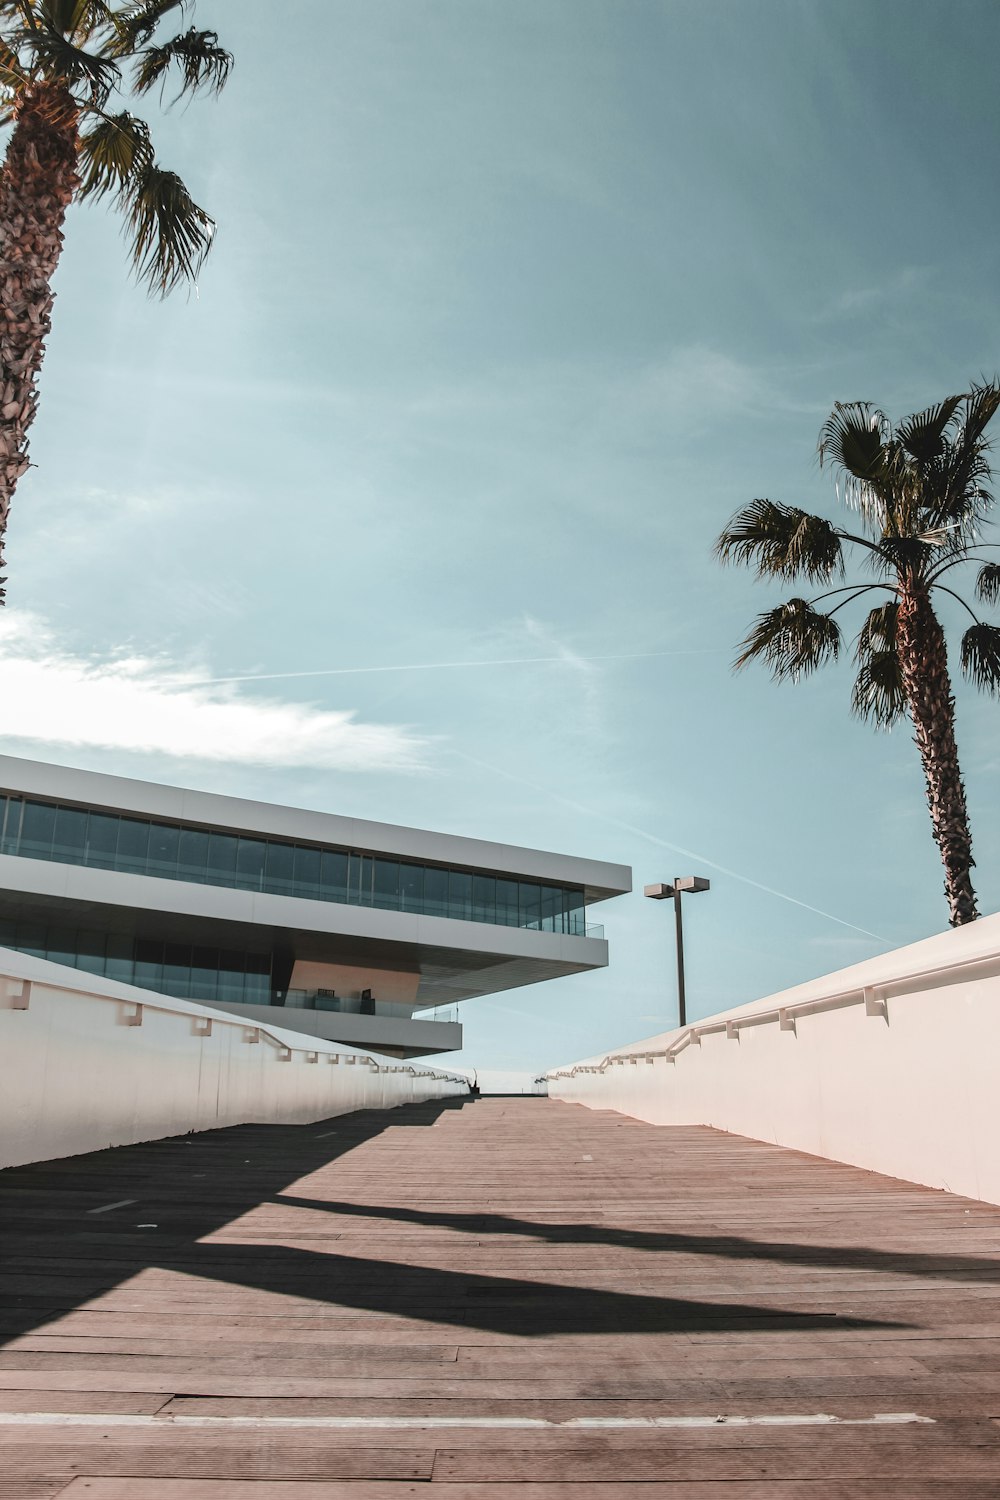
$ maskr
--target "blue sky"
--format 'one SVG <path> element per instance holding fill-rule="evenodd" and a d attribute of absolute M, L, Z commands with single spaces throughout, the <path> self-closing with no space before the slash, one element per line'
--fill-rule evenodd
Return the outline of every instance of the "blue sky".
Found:
<path fill-rule="evenodd" d="M 760 494 L 834 513 L 833 484 L 815 465 L 816 435 L 834 400 L 873 399 L 897 417 L 998 370 L 996 6 L 921 0 L 285 0 L 280 34 L 266 0 L 199 0 L 197 23 L 216 26 L 237 57 L 229 90 L 156 121 L 157 148 L 220 222 L 217 242 L 196 293 L 153 304 L 129 283 L 115 220 L 100 207 L 71 210 L 29 473 L 14 502 L 4 652 L 5 750 L 241 794 L 621 861 L 643 882 L 705 872 L 714 889 L 688 906 L 689 1010 L 703 1015 L 944 928 L 946 913 L 916 752 L 905 729 L 883 737 L 850 719 L 848 665 L 793 688 L 729 670 L 734 648 L 753 614 L 782 595 L 714 563 L 711 542 L 734 509 Z M 674 1015 L 672 936 L 665 909 L 634 895 L 595 911 L 611 941 L 610 970 L 465 1005 L 467 1064 L 535 1070 L 664 1028 Z M 1000 908 L 997 704 L 958 686 L 958 721 L 984 912 Z"/>

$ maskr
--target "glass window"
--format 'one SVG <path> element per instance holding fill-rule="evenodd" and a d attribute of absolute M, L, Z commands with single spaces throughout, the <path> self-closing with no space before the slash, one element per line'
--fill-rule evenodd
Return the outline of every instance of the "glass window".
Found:
<path fill-rule="evenodd" d="M 120 821 L 115 868 L 125 872 L 145 874 L 147 863 L 149 844 L 150 826 L 147 821 L 123 817 Z"/>
<path fill-rule="evenodd" d="M 568 890 L 565 892 L 567 929 L 570 934 L 577 935 L 585 935 L 586 925 L 586 918 L 584 896 L 583 891 Z"/>
<path fill-rule="evenodd" d="M 158 940 L 137 939 L 135 943 L 134 983 L 139 987 L 153 989 L 162 989 L 163 973 L 164 944 Z"/>
<path fill-rule="evenodd" d="M 45 956 L 52 962 L 73 966 L 76 962 L 77 952 L 76 931 L 72 929 L 59 926 L 53 926 L 47 929 Z"/>
<path fill-rule="evenodd" d="M 413 912 L 423 912 L 424 880 L 424 868 L 419 865 L 401 862 L 399 866 L 399 906 L 401 910 Z"/>
<path fill-rule="evenodd" d="M 245 981 L 245 957 L 241 951 L 222 950 L 219 955 L 218 990 L 217 999 L 223 1002 L 242 1003 L 244 999 Z"/>
<path fill-rule="evenodd" d="M 190 998 L 191 958 L 191 948 L 189 944 L 176 944 L 166 943 L 164 953 L 163 987 L 166 993 L 181 998 Z"/>
<path fill-rule="evenodd" d="M 267 849 L 266 841 L 240 837 L 238 846 L 236 872 L 236 883 L 239 888 L 257 891 L 264 890 L 264 873 Z"/>
<path fill-rule="evenodd" d="M 519 925 L 519 901 L 518 882 L 499 878 L 496 882 L 496 921 L 498 925 L 515 926 Z"/>
<path fill-rule="evenodd" d="M 376 858 L 373 862 L 373 904 L 380 909 L 399 909 L 399 865 L 397 861 Z"/>
<path fill-rule="evenodd" d="M 91 812 L 88 818 L 86 862 L 89 866 L 106 869 L 114 868 L 117 846 L 119 818 L 110 814 Z"/>
<path fill-rule="evenodd" d="M 175 826 L 153 823 L 150 832 L 148 862 L 148 874 L 164 878 L 176 878 L 179 854 L 180 829 Z"/>
<path fill-rule="evenodd" d="M 271 954 L 261 954 L 247 953 L 245 957 L 246 968 L 244 994 L 245 1002 L 251 1004 L 271 1004 Z"/>
<path fill-rule="evenodd" d="M 541 926 L 543 931 L 552 932 L 563 932 L 563 893 L 561 888 L 544 886 L 541 889 Z"/>
<path fill-rule="evenodd" d="M 489 923 L 496 923 L 496 894 L 497 882 L 494 877 L 473 876 L 472 919 L 478 922 Z"/>
<path fill-rule="evenodd" d="M 212 832 L 209 836 L 209 844 L 207 870 L 207 878 L 209 883 L 233 886 L 235 882 L 238 838 L 234 835 Z"/>
<path fill-rule="evenodd" d="M 27 801 L 24 805 L 19 853 L 23 856 L 42 859 L 51 858 L 54 833 L 56 808 L 51 805 Z"/>
<path fill-rule="evenodd" d="M 472 920 L 472 874 L 452 870 L 449 874 L 449 894 L 448 913 L 450 917 L 461 920 Z"/>
<path fill-rule="evenodd" d="M 348 853 L 339 851 L 323 851 L 321 859 L 321 895 L 323 899 L 346 903 L 348 892 Z"/>
<path fill-rule="evenodd" d="M 2 835 L 0 839 L 0 852 L 7 854 L 16 854 L 18 850 L 22 804 L 21 799 L 11 798 L 3 798 L 6 808 L 6 815 L 0 828 Z"/>
<path fill-rule="evenodd" d="M 17 926 L 15 922 L 6 918 L 0 918 L 0 946 L 16 948 L 17 944 Z"/>
<path fill-rule="evenodd" d="M 218 998 L 219 964 L 218 950 L 212 947 L 196 947 L 192 948 L 191 961 L 191 998 L 199 1001 L 208 1002 Z"/>
<path fill-rule="evenodd" d="M 267 848 L 264 887 L 268 892 L 285 895 L 291 895 L 293 890 L 294 846 L 269 841 Z"/>
<path fill-rule="evenodd" d="M 541 887 L 533 883 L 519 882 L 519 923 L 521 927 L 537 930 L 540 926 L 541 920 Z"/>
<path fill-rule="evenodd" d="M 98 974 L 104 974 L 106 965 L 106 939 L 103 933 L 81 929 L 77 934 L 77 949 L 76 966 L 88 972 Z"/>
<path fill-rule="evenodd" d="M 178 862 L 178 878 L 190 882 L 205 883 L 208 860 L 208 834 L 203 830 L 191 828 L 182 828 L 180 832 Z"/>
<path fill-rule="evenodd" d="M 367 906 L 372 906 L 373 862 L 372 856 L 352 854 L 350 858 L 349 881 L 349 895 L 352 902 Z"/>
<path fill-rule="evenodd" d="M 77 864 L 85 863 L 88 814 L 85 810 L 60 806 L 56 812 L 53 846 L 53 858 L 60 861 Z"/>
<path fill-rule="evenodd" d="M 306 846 L 294 846 L 294 883 L 296 895 L 308 899 L 319 899 L 321 894 L 320 876 L 321 854 L 319 849 Z"/>
<path fill-rule="evenodd" d="M 434 867 L 426 867 L 424 874 L 424 894 L 423 909 L 426 914 L 440 916 L 448 916 L 448 871 Z"/>
<path fill-rule="evenodd" d="M 19 923 L 17 930 L 17 944 L 18 950 L 31 956 L 44 959 L 47 954 L 47 936 L 45 927 L 41 924 L 29 923 Z"/>
<path fill-rule="evenodd" d="M 0 845 L 1 847 L 4 835 L 6 811 L 8 799 L 5 795 L 0 795 Z"/>
<path fill-rule="evenodd" d="M 107 954 L 105 972 L 108 977 L 127 983 L 134 982 L 134 939 L 130 936 L 122 934 L 110 934 L 107 940 Z"/>

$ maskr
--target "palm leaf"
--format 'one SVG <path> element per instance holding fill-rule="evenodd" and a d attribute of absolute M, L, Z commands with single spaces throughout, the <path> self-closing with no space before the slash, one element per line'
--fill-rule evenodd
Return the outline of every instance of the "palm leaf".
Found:
<path fill-rule="evenodd" d="M 907 713 L 907 703 L 899 660 L 895 650 L 872 651 L 860 666 L 852 692 L 851 707 L 856 716 L 880 728 L 889 729 Z"/>
<path fill-rule="evenodd" d="M 887 448 L 891 431 L 888 420 L 882 412 L 867 402 L 836 403 L 820 434 L 818 453 L 821 467 L 831 464 L 844 478 L 844 499 L 859 510 L 881 516 L 883 508 L 879 487 L 886 477 L 889 456 Z"/>
<path fill-rule="evenodd" d="M 983 566 L 978 575 L 975 588 L 976 595 L 979 599 L 988 604 L 995 605 L 1000 601 L 1000 565 L 991 563 Z"/>
<path fill-rule="evenodd" d="M 61 80 L 72 88 L 83 86 L 88 91 L 91 101 L 101 105 L 120 81 L 120 71 L 115 63 L 76 46 L 50 24 L 46 23 L 21 32 L 20 39 L 33 60 L 34 67 L 48 79 Z"/>
<path fill-rule="evenodd" d="M 148 47 L 138 56 L 133 81 L 134 92 L 143 95 L 159 84 L 163 88 L 169 73 L 175 67 L 181 71 L 181 85 L 177 97 L 203 89 L 219 93 L 225 85 L 233 62 L 232 55 L 218 44 L 217 32 L 191 30 L 159 46 Z"/>
<path fill-rule="evenodd" d="M 162 19 L 172 12 L 186 9 L 187 0 L 135 0 L 135 3 L 123 5 L 117 11 L 115 17 L 115 35 L 106 48 L 107 55 L 119 58 L 129 56 L 150 41 Z"/>
<path fill-rule="evenodd" d="M 775 576 L 789 579 L 804 575 L 809 581 L 827 581 L 837 572 L 842 571 L 842 551 L 840 535 L 828 521 L 797 508 L 758 498 L 736 513 L 717 541 L 715 551 L 721 560 L 756 567 L 758 577 Z"/>
<path fill-rule="evenodd" d="M 812 672 L 829 660 L 834 660 L 839 656 L 841 637 L 837 623 L 801 598 L 794 598 L 781 605 L 757 616 L 734 664 L 738 670 L 757 658 L 766 662 L 776 680 L 790 679 L 796 681 Z"/>
<path fill-rule="evenodd" d="M 873 608 L 865 619 L 855 644 L 855 655 L 859 668 L 852 694 L 852 710 L 859 718 L 872 722 L 879 728 L 889 728 L 906 713 L 907 703 L 896 646 L 898 615 L 898 601 L 894 599 Z"/>
<path fill-rule="evenodd" d="M 962 637 L 961 652 L 961 664 L 963 672 L 979 687 L 994 694 L 1000 694 L 1000 627 L 984 623 L 978 623 L 969 628 Z"/>
<path fill-rule="evenodd" d="M 102 198 L 107 192 L 122 193 L 128 183 L 141 175 L 154 161 L 148 126 L 141 120 L 127 112 L 114 116 L 105 116 L 91 129 L 80 136 L 80 161 L 82 180 L 79 197 Z"/>
<path fill-rule="evenodd" d="M 114 24 L 114 15 L 105 0 L 42 0 L 40 9 L 42 21 L 50 25 L 66 38 L 75 38 L 85 41 L 89 39 L 95 31 Z"/>
<path fill-rule="evenodd" d="M 182 282 L 194 280 L 211 245 L 215 225 L 209 215 L 195 203 L 179 176 L 151 164 L 127 185 L 122 200 L 127 212 L 127 230 L 131 237 L 132 260 L 138 277 L 154 292 L 164 295 Z"/>
<path fill-rule="evenodd" d="M 897 428 L 897 436 L 908 455 L 921 465 L 941 457 L 946 448 L 946 434 L 964 397 L 957 395 L 946 398 L 938 404 L 905 419 Z"/>

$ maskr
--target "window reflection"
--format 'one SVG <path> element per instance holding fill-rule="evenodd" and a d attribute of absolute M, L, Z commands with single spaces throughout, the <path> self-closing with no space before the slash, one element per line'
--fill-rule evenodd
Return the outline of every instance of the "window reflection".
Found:
<path fill-rule="evenodd" d="M 359 905 L 556 933 L 585 934 L 585 892 L 576 888 L 546 885 L 343 850 L 233 834 L 48 803 L 0 794 L 0 852 L 22 856 L 293 897 Z M 183 964 L 170 965 L 173 985 L 184 986 Z M 204 979 L 206 986 L 224 982 Z"/>

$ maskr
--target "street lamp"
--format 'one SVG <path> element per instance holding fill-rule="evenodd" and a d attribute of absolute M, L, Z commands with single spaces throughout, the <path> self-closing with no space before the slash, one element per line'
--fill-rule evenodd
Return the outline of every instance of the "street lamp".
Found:
<path fill-rule="evenodd" d="M 679 1026 L 686 1026 L 686 1013 L 681 900 L 683 892 L 697 893 L 710 889 L 710 882 L 707 878 L 691 876 L 675 878 L 672 884 L 660 882 L 644 886 L 644 896 L 654 900 L 664 900 L 672 897 L 674 901 L 676 934 Z"/>

